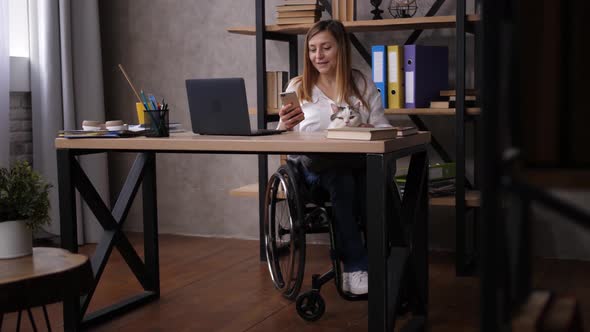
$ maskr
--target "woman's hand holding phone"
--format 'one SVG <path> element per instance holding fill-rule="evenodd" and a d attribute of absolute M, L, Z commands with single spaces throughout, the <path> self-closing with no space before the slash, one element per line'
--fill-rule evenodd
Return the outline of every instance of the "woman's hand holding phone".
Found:
<path fill-rule="evenodd" d="M 299 103 L 299 100 L 295 92 L 284 92 L 280 94 L 282 103 L 282 107 L 279 111 L 279 115 L 281 124 L 281 129 L 285 129 L 290 130 L 302 121 L 304 120 L 304 114 Z"/>

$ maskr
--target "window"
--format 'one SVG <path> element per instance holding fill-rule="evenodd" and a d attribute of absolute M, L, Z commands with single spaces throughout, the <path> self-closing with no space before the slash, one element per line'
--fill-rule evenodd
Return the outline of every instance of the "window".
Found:
<path fill-rule="evenodd" d="M 10 71 L 10 92 L 25 92 L 30 91 L 30 74 L 29 59 L 30 55 L 29 42 L 29 27 L 28 6 L 29 0 L 8 0 L 8 13 L 9 29 L 8 33 L 9 39 Z"/>
<path fill-rule="evenodd" d="M 29 31 L 28 8 L 28 0 L 8 0 L 9 18 L 9 52 L 11 57 L 29 57 Z"/>

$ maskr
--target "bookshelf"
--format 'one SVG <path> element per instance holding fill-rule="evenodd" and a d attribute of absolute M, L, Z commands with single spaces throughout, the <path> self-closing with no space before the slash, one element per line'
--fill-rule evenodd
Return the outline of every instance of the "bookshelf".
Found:
<path fill-rule="evenodd" d="M 403 30 L 436 29 L 447 28 L 456 28 L 456 16 L 431 16 L 429 17 L 420 17 L 393 19 L 373 20 L 363 20 L 343 22 L 348 32 L 354 33 L 361 32 L 373 32 Z M 264 31 L 289 35 L 303 35 L 307 33 L 312 24 L 298 24 L 294 25 L 267 25 Z M 227 29 L 228 32 L 238 34 L 255 36 L 256 28 L 247 26 L 249 27 L 232 27 Z M 470 31 L 472 30 L 473 24 L 479 21 L 479 15 L 467 15 L 466 20 L 469 24 Z"/>
<path fill-rule="evenodd" d="M 456 161 L 456 174 L 457 191 L 455 197 L 434 198 L 429 201 L 432 206 L 445 206 L 454 207 L 456 214 L 456 271 L 458 275 L 470 275 L 476 272 L 475 260 L 478 253 L 468 251 L 468 243 L 474 243 L 477 239 L 477 227 L 468 227 L 467 219 L 476 224 L 476 213 L 469 213 L 480 206 L 479 190 L 477 191 L 477 173 L 472 185 L 466 178 L 465 161 L 465 127 L 468 122 L 477 122 L 482 110 L 478 108 L 467 108 L 464 103 L 465 93 L 465 34 L 474 34 L 476 25 L 480 22 L 480 16 L 476 14 L 466 15 L 465 0 L 456 1 L 457 10 L 456 15 L 444 16 L 436 16 L 437 11 L 445 0 L 437 0 L 425 16 L 399 19 L 364 20 L 342 22 L 351 34 L 352 44 L 370 66 L 370 54 L 355 37 L 354 33 L 382 33 L 406 30 L 414 30 L 405 44 L 415 43 L 423 29 L 456 29 L 456 74 L 456 96 L 457 100 L 455 109 L 436 109 L 432 108 L 410 109 L 385 109 L 385 115 L 404 115 L 409 117 L 420 130 L 429 130 L 419 117 L 426 116 L 450 116 L 455 118 L 455 156 L 454 161 L 433 135 L 431 145 L 444 162 Z M 256 109 L 250 109 L 250 114 L 256 114 L 259 128 L 266 128 L 268 122 L 278 120 L 275 110 L 266 108 L 266 39 L 289 43 L 289 69 L 290 77 L 298 76 L 298 36 L 306 34 L 312 24 L 283 25 L 265 24 L 265 0 L 256 0 L 256 26 L 231 27 L 226 30 L 230 33 L 256 37 L 257 105 Z M 251 184 L 231 190 L 230 195 L 242 197 L 259 197 L 259 209 L 264 209 L 263 202 L 264 183 Z M 268 164 L 266 156 L 259 156 L 259 178 L 265 183 L 268 178 Z M 320 0 L 326 11 L 331 12 L 330 6 L 327 0 Z M 261 249 L 261 259 L 265 255 Z"/>

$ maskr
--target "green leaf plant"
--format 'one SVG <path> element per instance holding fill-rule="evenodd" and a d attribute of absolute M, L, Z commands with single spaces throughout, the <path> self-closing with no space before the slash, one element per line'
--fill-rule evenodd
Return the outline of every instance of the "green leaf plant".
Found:
<path fill-rule="evenodd" d="M 30 229 L 35 230 L 41 226 L 49 223 L 50 219 L 49 214 L 50 203 L 49 202 L 49 190 L 52 186 L 44 181 L 40 175 L 25 161 L 18 161 L 10 168 L 0 168 L 0 222 L 18 220 L 26 220 L 26 224 Z"/>

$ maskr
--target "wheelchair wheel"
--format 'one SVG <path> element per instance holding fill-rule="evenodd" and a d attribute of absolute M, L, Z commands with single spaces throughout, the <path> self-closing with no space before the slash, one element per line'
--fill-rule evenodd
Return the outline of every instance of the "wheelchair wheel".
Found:
<path fill-rule="evenodd" d="M 284 297 L 293 300 L 297 297 L 303 281 L 305 257 L 305 232 L 303 228 L 303 206 L 294 182 L 294 173 L 288 166 L 283 165 L 271 177 L 266 187 L 265 200 L 265 216 L 264 220 L 265 242 L 267 261 L 272 280 L 276 288 L 281 291 Z"/>
<path fill-rule="evenodd" d="M 299 296 L 296 301 L 296 310 L 300 317 L 307 321 L 315 321 L 319 319 L 325 312 L 325 302 L 322 297 L 317 290 L 311 290 Z"/>

